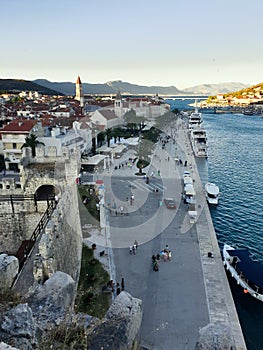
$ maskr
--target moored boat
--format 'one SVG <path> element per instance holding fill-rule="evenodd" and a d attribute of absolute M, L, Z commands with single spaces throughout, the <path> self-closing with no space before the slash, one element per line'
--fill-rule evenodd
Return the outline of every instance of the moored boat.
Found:
<path fill-rule="evenodd" d="M 208 183 L 205 184 L 205 193 L 207 201 L 210 204 L 218 204 L 219 198 L 219 193 L 220 195 L 219 188 L 216 184 L 208 182 Z"/>
<path fill-rule="evenodd" d="M 194 153 L 196 157 L 207 157 L 207 141 L 206 130 L 202 128 L 195 128 L 197 129 L 192 129 L 190 133 L 190 137 L 193 150 Z"/>
<path fill-rule="evenodd" d="M 243 289 L 244 293 L 249 294 L 258 300 L 263 301 L 263 265 L 259 262 L 252 260 L 248 249 L 236 249 L 228 244 L 224 244 L 223 251 L 223 256 L 224 264 L 227 270 L 231 273 L 231 275 Z"/>

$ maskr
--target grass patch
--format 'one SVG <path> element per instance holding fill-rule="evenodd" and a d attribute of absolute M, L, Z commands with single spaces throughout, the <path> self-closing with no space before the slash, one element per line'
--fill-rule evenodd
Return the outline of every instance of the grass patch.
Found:
<path fill-rule="evenodd" d="M 65 320 L 57 326 L 50 330 L 44 332 L 38 345 L 39 350 L 53 349 L 62 350 L 70 350 L 74 349 L 83 350 L 87 349 L 87 339 L 86 334 L 85 327 L 69 320 Z"/>
<path fill-rule="evenodd" d="M 97 205 L 99 203 L 99 199 L 96 192 L 95 187 L 92 185 L 79 185 L 78 188 L 79 194 L 81 198 L 83 204 L 92 216 L 99 222 L 100 220 L 100 212 L 97 208 L 96 203 Z"/>
<path fill-rule="evenodd" d="M 75 308 L 77 312 L 82 312 L 99 318 L 103 318 L 110 305 L 111 301 L 111 294 L 102 293 L 102 287 L 106 285 L 110 278 L 108 272 L 106 271 L 98 260 L 94 258 L 93 251 L 92 249 L 84 245 L 83 244 L 82 255 L 82 261 L 79 281 L 77 295 L 75 303 Z"/>

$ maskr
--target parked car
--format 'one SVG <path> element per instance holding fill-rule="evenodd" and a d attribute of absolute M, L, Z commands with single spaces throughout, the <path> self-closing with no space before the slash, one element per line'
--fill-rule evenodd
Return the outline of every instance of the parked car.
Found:
<path fill-rule="evenodd" d="M 166 198 L 165 197 L 164 202 L 167 208 L 171 209 L 175 209 L 176 208 L 176 204 L 173 198 Z"/>

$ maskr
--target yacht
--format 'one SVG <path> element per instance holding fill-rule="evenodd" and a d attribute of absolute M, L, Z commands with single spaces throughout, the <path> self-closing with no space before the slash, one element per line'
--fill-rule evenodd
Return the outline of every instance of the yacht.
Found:
<path fill-rule="evenodd" d="M 210 204 L 218 204 L 219 197 L 220 191 L 219 193 L 219 188 L 216 184 L 208 182 L 208 183 L 205 184 L 205 193 L 207 201 Z"/>
<path fill-rule="evenodd" d="M 189 130 L 195 129 L 200 127 L 202 122 L 202 114 L 199 112 L 198 111 L 196 107 L 195 110 L 195 111 L 190 114 L 188 120 L 188 126 Z"/>
<path fill-rule="evenodd" d="M 248 249 L 236 249 L 230 245 L 224 243 L 223 252 L 223 256 L 224 264 L 227 270 L 231 273 L 231 277 L 233 277 L 242 288 L 245 294 L 249 294 L 253 297 L 263 302 L 263 265 L 259 262 L 252 260 Z"/>
<path fill-rule="evenodd" d="M 208 153 L 207 139 L 206 130 L 200 127 L 198 128 L 192 129 L 190 133 L 190 138 L 194 154 L 197 157 L 207 157 Z"/>

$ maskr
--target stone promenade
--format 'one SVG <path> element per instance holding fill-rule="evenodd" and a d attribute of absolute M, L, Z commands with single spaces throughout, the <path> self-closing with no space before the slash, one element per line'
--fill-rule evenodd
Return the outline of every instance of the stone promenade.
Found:
<path fill-rule="evenodd" d="M 187 310 L 189 306 L 189 300 L 200 302 L 197 316 L 185 314 L 185 318 L 197 329 L 209 323 L 222 322 L 230 327 L 236 350 L 245 350 L 246 347 L 232 296 L 223 265 L 222 259 L 213 225 L 204 192 L 190 144 L 188 132 L 181 122 L 167 128 L 166 134 L 175 137 L 176 144 L 169 143 L 165 150 L 157 146 L 147 175 L 151 174 L 152 170 L 159 170 L 163 181 L 163 188 L 160 194 L 160 198 L 173 196 L 178 204 L 181 200 L 183 170 L 190 170 L 193 178 L 196 195 L 198 217 L 195 224 L 191 224 L 185 208 L 181 204 L 175 217 L 164 207 L 156 209 L 157 203 L 153 195 L 148 193 L 149 189 L 144 189 L 132 185 L 133 181 L 141 181 L 139 185 L 145 187 L 143 179 L 137 180 L 134 174 L 136 170 L 126 166 L 118 168 L 118 166 L 134 155 L 130 150 L 122 156 L 110 170 L 101 175 L 104 180 L 106 189 L 105 196 L 105 205 L 101 212 L 105 233 L 101 238 L 101 246 L 107 246 L 111 252 L 108 261 L 113 279 L 116 280 L 126 273 L 129 277 L 127 284 L 127 290 L 135 296 L 143 299 L 145 307 L 145 314 L 147 314 L 147 307 L 153 307 L 149 303 L 149 293 L 146 286 L 138 288 L 138 280 L 142 277 L 142 282 L 148 280 L 152 285 L 152 290 L 156 290 L 156 294 L 151 297 L 157 299 L 162 292 L 152 276 L 142 271 L 139 275 L 127 261 L 126 250 L 129 244 L 125 240 L 125 234 L 118 248 L 125 248 L 116 250 L 116 242 L 114 241 L 115 225 L 122 227 L 126 225 L 125 230 L 129 237 L 137 237 L 136 234 L 143 231 L 146 235 L 150 231 L 149 219 L 145 216 L 144 207 L 150 204 L 153 214 L 157 210 L 159 214 L 150 225 L 155 227 L 157 239 L 149 236 L 143 245 L 140 241 L 139 252 L 149 255 L 154 247 L 158 247 L 166 242 L 176 245 L 181 252 L 173 259 L 176 265 L 169 265 L 167 277 L 163 271 L 161 277 L 165 280 L 175 274 L 178 284 L 181 278 L 181 293 L 176 282 L 167 282 L 174 294 L 169 297 L 174 299 L 166 306 L 153 302 L 161 320 L 164 309 L 169 313 L 174 306 L 174 310 Z M 186 325 L 181 325 L 182 319 L 178 316 L 173 318 L 169 316 L 164 323 L 167 330 L 163 330 L 163 339 L 160 331 L 156 337 L 162 342 L 163 346 L 154 344 L 155 335 L 151 335 L 153 343 L 151 349 L 191 349 L 190 344 L 194 344 L 194 338 L 184 342 L 178 347 L 165 347 L 165 334 L 171 333 L 169 323 L 174 323 L 178 333 L 184 333 Z M 119 187 L 126 186 L 131 181 L 131 193 L 135 196 L 134 204 L 126 203 L 120 189 L 119 197 L 114 194 L 113 185 L 109 181 L 114 176 L 119 177 Z M 145 318 L 143 322 L 141 339 L 143 344 L 146 344 L 151 327 L 151 320 Z M 116 209 L 124 206 L 125 216 L 111 217 L 113 204 Z M 179 166 L 174 159 L 178 157 L 187 161 L 188 167 Z M 138 255 L 139 264 L 136 270 L 147 263 L 147 258 Z M 171 224 L 178 230 L 177 236 L 172 237 Z M 167 232 L 165 225 L 162 232 L 162 224 L 169 219 L 170 225 Z M 144 216 L 145 222 L 139 225 L 136 221 L 140 216 Z M 183 263 L 177 259 L 188 256 L 192 252 L 191 257 Z M 184 289 L 184 282 L 189 287 L 185 280 L 190 280 L 191 288 Z M 209 252 L 213 254 L 213 258 L 208 257 Z M 181 295 L 187 291 L 187 298 Z M 187 338 L 186 334 L 181 334 L 182 338 Z M 131 228 L 127 227 L 132 221 Z M 195 269 L 200 265 L 200 270 Z M 138 263 L 133 261 L 132 265 Z"/>

